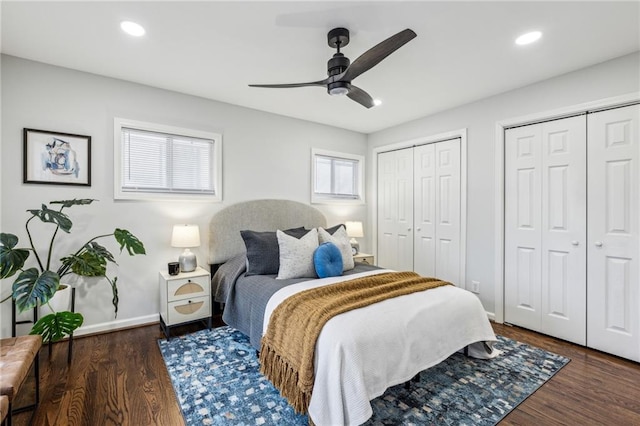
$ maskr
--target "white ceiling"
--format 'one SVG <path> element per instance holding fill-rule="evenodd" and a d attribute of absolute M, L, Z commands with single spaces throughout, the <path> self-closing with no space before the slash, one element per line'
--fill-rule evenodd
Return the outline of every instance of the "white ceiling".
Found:
<path fill-rule="evenodd" d="M 122 79 L 284 115 L 368 133 L 640 50 L 640 1 L 502 2 L 324 2 L 320 1 L 286 2 L 205 1 L 195 2 L 106 2 L 2 1 L 1 49 L 6 54 Z M 335 51 L 327 45 L 326 32 L 339 25 L 351 30 L 351 43 L 341 51 L 352 61 L 377 43 L 408 27 L 419 35 L 368 72 L 353 80 L 356 85 L 384 103 L 369 110 L 345 97 L 330 97 L 323 88 L 270 89 L 248 88 L 248 83 L 293 83 L 320 80 L 326 76 L 326 62 Z M 148 33 L 140 39 L 125 35 L 118 26 L 121 20 L 133 20 L 143 25 Z M 535 29 L 545 33 L 539 43 L 523 47 L 513 44 L 517 35 Z"/>

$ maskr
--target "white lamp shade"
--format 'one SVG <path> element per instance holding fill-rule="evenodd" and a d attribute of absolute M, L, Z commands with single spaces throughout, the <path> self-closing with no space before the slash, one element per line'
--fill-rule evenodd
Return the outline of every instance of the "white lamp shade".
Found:
<path fill-rule="evenodd" d="M 363 231 L 363 226 L 362 222 L 358 221 L 346 221 L 345 223 L 347 235 L 350 237 L 355 238 L 360 238 L 364 236 Z"/>
<path fill-rule="evenodd" d="M 171 244 L 172 247 L 187 248 L 200 246 L 200 236 L 199 229 L 198 225 L 190 224 L 182 224 L 180 225 L 174 225 L 173 230 Z"/>

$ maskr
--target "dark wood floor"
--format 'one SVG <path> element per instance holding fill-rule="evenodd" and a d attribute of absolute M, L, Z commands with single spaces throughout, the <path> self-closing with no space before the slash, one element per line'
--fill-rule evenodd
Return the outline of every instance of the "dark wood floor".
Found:
<path fill-rule="evenodd" d="M 177 426 L 184 424 L 171 384 L 156 342 L 162 335 L 157 324 L 128 330 L 75 339 L 72 367 L 66 365 L 66 343 L 55 344 L 50 360 L 46 348 L 41 351 L 41 403 L 33 420 L 33 425 L 131 425 L 135 426 L 150 425 Z M 500 425 L 640 425 L 640 364 L 628 361 L 518 328 L 494 324 L 496 333 L 552 351 L 571 358 L 571 362 L 503 420 Z M 13 418 L 16 425 L 27 425 L 31 413 L 22 413 Z M 31 383 L 26 383 L 21 397 L 29 397 Z M 188 332 L 195 326 L 189 326 L 175 332 Z"/>

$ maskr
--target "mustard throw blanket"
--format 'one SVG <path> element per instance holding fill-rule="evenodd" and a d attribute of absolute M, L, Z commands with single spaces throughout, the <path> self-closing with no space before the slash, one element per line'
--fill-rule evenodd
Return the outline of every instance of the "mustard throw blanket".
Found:
<path fill-rule="evenodd" d="M 333 316 L 387 299 L 450 284 L 435 278 L 424 278 L 413 272 L 393 272 L 369 276 L 299 292 L 283 301 L 272 313 L 266 334 L 262 338 L 260 356 L 260 371 L 276 386 L 297 412 L 306 413 L 309 405 L 314 383 L 314 361 L 316 341 L 323 326 Z"/>

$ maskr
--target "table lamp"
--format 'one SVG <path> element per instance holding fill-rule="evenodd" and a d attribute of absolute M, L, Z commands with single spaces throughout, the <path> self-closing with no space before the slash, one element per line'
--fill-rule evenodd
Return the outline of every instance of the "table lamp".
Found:
<path fill-rule="evenodd" d="M 347 235 L 351 237 L 350 242 L 352 249 L 352 254 L 355 255 L 359 252 L 359 244 L 356 239 L 363 237 L 363 226 L 362 222 L 358 221 L 346 221 L 345 223 Z"/>
<path fill-rule="evenodd" d="M 190 248 L 200 246 L 200 237 L 198 225 L 190 224 L 182 224 L 178 225 L 174 225 L 173 230 L 171 244 L 172 247 L 184 248 L 184 251 L 180 254 L 179 258 L 180 272 L 190 272 L 195 270 L 197 266 L 197 259 L 195 253 L 191 252 Z"/>

